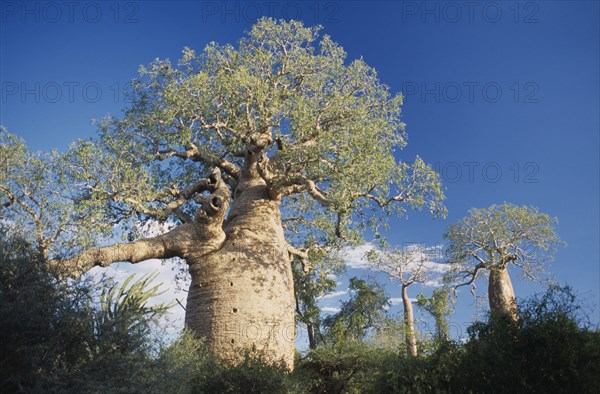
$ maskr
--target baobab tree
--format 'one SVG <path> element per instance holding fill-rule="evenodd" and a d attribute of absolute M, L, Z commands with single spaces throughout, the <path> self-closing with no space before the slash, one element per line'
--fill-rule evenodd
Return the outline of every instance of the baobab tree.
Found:
<path fill-rule="evenodd" d="M 418 354 L 412 302 L 408 294 L 408 287 L 415 283 L 425 283 L 429 277 L 430 271 L 429 263 L 431 262 L 427 249 L 424 245 L 415 245 L 405 248 L 380 251 L 374 249 L 368 253 L 367 257 L 372 264 L 374 268 L 386 274 L 391 280 L 399 282 L 401 287 L 401 296 L 403 304 L 404 324 L 406 328 L 405 333 L 405 338 L 408 354 L 416 358 Z"/>
<path fill-rule="evenodd" d="M 386 217 L 425 207 L 435 214 L 444 214 L 443 196 L 437 174 L 419 158 L 403 163 L 397 155 L 407 142 L 400 112 L 402 97 L 380 82 L 374 69 L 360 59 L 348 62 L 344 50 L 315 27 L 305 27 L 300 23 L 260 19 L 236 46 L 210 43 L 200 55 L 187 47 L 177 65 L 162 59 L 140 68 L 141 76 L 131 82 L 130 105 L 120 119 L 108 117 L 98 121 L 98 139 L 75 142 L 66 154 L 38 157 L 26 151 L 23 141 L 3 132 L 3 152 L 7 154 L 0 177 L 0 203 L 7 215 L 33 227 L 37 244 L 48 261 L 59 262 L 73 274 L 120 261 L 135 263 L 149 259 L 179 257 L 186 260 L 191 277 L 186 309 L 186 326 L 204 338 L 214 353 L 227 360 L 244 348 L 256 349 L 292 367 L 294 352 L 294 295 L 291 259 L 307 259 L 307 245 L 303 242 L 310 234 L 315 246 L 356 241 L 367 224 L 380 224 Z M 175 226 L 171 231 L 155 237 L 136 239 L 130 230 L 135 221 L 157 220 Z M 129 242 L 97 247 L 116 226 Z"/>
<path fill-rule="evenodd" d="M 477 278 L 484 273 L 488 274 L 488 299 L 491 312 L 507 314 L 514 320 L 518 319 L 515 295 L 509 273 L 509 266 L 517 267 L 529 280 L 540 280 L 539 275 L 544 272 L 545 265 L 551 261 L 556 247 L 562 243 L 555 231 L 554 226 L 557 221 L 546 214 L 540 213 L 536 207 L 521 206 L 505 203 L 484 209 L 473 209 L 469 211 L 469 216 L 450 226 L 444 237 L 449 241 L 446 253 L 452 268 L 449 278 L 455 281 L 455 287 L 469 285 L 473 286 Z"/>

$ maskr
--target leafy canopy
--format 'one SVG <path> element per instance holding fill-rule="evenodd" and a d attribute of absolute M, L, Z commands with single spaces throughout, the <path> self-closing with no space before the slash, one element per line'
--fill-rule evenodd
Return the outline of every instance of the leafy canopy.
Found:
<path fill-rule="evenodd" d="M 494 205 L 485 209 L 473 209 L 469 211 L 469 216 L 450 226 L 444 237 L 450 242 L 446 252 L 453 269 L 451 276 L 455 278 L 469 278 L 468 284 L 472 284 L 474 280 L 480 272 L 492 269 L 504 269 L 510 264 L 520 268 L 529 279 L 537 279 L 537 275 L 543 272 L 545 264 L 551 261 L 555 248 L 562 243 L 554 228 L 557 220 L 544 213 L 540 213 L 537 208 L 528 206 L 518 206 L 507 203 L 500 205 Z"/>
<path fill-rule="evenodd" d="M 83 198 L 75 192 L 81 185 L 72 183 L 68 176 L 68 169 L 77 164 L 66 161 L 67 157 L 54 151 L 49 153 L 35 153 L 29 152 L 23 139 L 9 133 L 0 125 L 0 220 L 2 225 L 9 227 L 13 231 L 19 231 L 19 236 L 37 246 L 43 258 L 47 259 L 51 256 L 56 256 L 64 251 L 88 247 L 96 241 L 98 236 L 109 234 L 114 222 L 105 220 L 108 215 L 102 214 L 108 207 L 107 202 L 96 199 Z"/>
<path fill-rule="evenodd" d="M 242 168 L 254 168 L 266 182 L 272 199 L 281 200 L 287 228 L 292 233 L 312 234 L 311 242 L 322 243 L 336 239 L 357 240 L 368 224 L 376 229 L 383 223 L 381 219 L 393 214 L 404 214 L 407 207 L 418 209 L 426 207 L 433 213 L 444 214 L 443 193 L 436 173 L 418 157 L 410 164 L 399 160 L 395 154 L 406 145 L 405 126 L 400 117 L 402 94 L 394 95 L 378 78 L 376 71 L 361 59 L 347 61 L 345 51 L 327 35 L 320 36 L 320 27 L 306 27 L 298 21 L 277 21 L 268 18 L 259 20 L 237 45 L 210 43 L 200 54 L 186 47 L 178 64 L 159 59 L 140 69 L 140 77 L 132 80 L 129 105 L 121 119 L 107 117 L 97 122 L 100 137 L 95 140 L 75 142 L 67 153 L 56 158 L 65 195 L 88 210 L 83 214 L 61 219 L 56 222 L 80 223 L 89 217 L 108 226 L 130 220 L 154 218 L 163 221 L 186 222 L 198 206 L 193 197 L 200 192 L 198 181 L 212 167 L 219 167 L 233 191 L 241 178 Z M 1 175 L 11 179 L 27 170 L 19 168 Z M 1 204 L 12 198 L 3 191 Z M 19 187 L 5 186 L 18 195 Z M 17 203 L 10 208 L 24 210 Z"/>

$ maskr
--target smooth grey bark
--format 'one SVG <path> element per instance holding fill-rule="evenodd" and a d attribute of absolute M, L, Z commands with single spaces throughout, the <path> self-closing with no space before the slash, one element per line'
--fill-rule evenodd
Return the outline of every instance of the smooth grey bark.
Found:
<path fill-rule="evenodd" d="M 406 330 L 405 336 L 408 354 L 413 357 L 417 357 L 418 353 L 417 347 L 415 330 L 414 323 L 414 317 L 412 303 L 408 296 L 407 289 L 408 286 L 404 285 L 402 287 L 402 298 L 404 310 L 404 319 Z"/>
<path fill-rule="evenodd" d="M 491 268 L 489 276 L 488 291 L 490 310 L 493 313 L 501 313 L 509 315 L 513 320 L 517 320 L 518 316 L 516 306 L 516 299 L 511 280 L 506 266 L 502 267 L 495 267 Z"/>

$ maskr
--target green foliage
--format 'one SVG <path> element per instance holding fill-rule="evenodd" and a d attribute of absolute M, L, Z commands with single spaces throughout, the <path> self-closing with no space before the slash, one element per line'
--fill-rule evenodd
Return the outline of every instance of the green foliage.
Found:
<path fill-rule="evenodd" d="M 152 323 L 164 309 L 146 306 L 144 297 L 157 289 L 148 289 L 148 278 L 115 292 L 110 291 L 116 287 L 112 282 L 105 283 L 103 288 L 105 296 L 101 304 L 110 307 L 103 310 L 97 306 L 94 295 L 97 284 L 84 279 L 64 281 L 56 280 L 56 272 L 44 263 L 43 258 L 22 238 L 11 235 L 7 229 L 3 228 L 4 235 L 0 240 L 0 352 L 0 392 L 93 392 L 104 393 L 129 392 L 140 381 L 145 366 L 151 359 L 153 345 L 151 331 Z"/>
<path fill-rule="evenodd" d="M 369 388 L 368 392 L 377 393 L 389 392 L 398 393 L 423 393 L 449 393 L 453 392 L 454 377 L 458 363 L 464 356 L 464 350 L 458 345 L 448 342 L 425 357 L 421 356 L 417 358 L 408 356 L 403 353 L 391 355 L 382 366 L 378 378 Z M 459 392 L 469 392 L 467 391 L 455 391 Z"/>
<path fill-rule="evenodd" d="M 77 290 L 55 285 L 52 272 L 46 266 L 38 264 L 42 257 L 21 238 L 1 236 L 0 242 L 0 392 L 41 391 L 60 383 L 61 377 L 69 372 L 71 366 L 76 368 L 87 360 L 88 349 L 86 345 L 88 330 L 85 312 L 80 314 L 75 307 L 80 299 L 81 293 Z M 8 230 L 2 227 L 3 233 Z"/>
<path fill-rule="evenodd" d="M 364 343 L 353 341 L 349 341 L 319 347 L 313 350 L 301 361 L 295 373 L 299 374 L 308 380 L 307 389 L 312 393 L 359 393 L 372 392 L 371 388 L 373 383 L 378 379 L 384 366 L 395 353 L 383 350 L 374 350 Z"/>
<path fill-rule="evenodd" d="M 375 282 L 368 283 L 364 280 L 352 277 L 349 284 L 350 299 L 342 303 L 341 309 L 339 312 L 324 319 L 323 324 L 328 329 L 327 336 L 327 341 L 335 343 L 347 341 L 362 341 L 368 333 L 369 329 L 381 326 L 384 321 L 385 307 L 389 306 L 389 302 L 388 298 L 385 294 L 385 289 L 379 284 Z"/>
<path fill-rule="evenodd" d="M 489 321 L 472 325 L 469 329 L 471 339 L 465 346 L 466 355 L 457 368 L 457 381 L 463 384 L 462 389 L 468 388 L 473 392 L 523 392 L 546 393 L 596 392 L 600 384 L 600 332 L 578 325 L 577 313 L 580 309 L 570 287 L 552 287 L 545 294 L 536 296 L 525 302 L 519 312 L 520 320 L 515 322 L 505 316 L 491 316 Z"/>
<path fill-rule="evenodd" d="M 427 298 L 424 294 L 418 294 L 416 305 L 425 310 L 433 316 L 436 326 L 436 340 L 441 341 L 447 341 L 449 338 L 447 318 L 452 312 L 452 307 L 449 301 L 449 289 L 435 289 L 431 297 Z"/>
<path fill-rule="evenodd" d="M 364 341 L 370 348 L 396 352 L 407 352 L 406 336 L 407 328 L 402 314 L 397 316 L 385 317 L 378 323 L 376 328 L 372 330 Z"/>
<path fill-rule="evenodd" d="M 158 291 L 162 284 L 159 284 L 149 287 L 159 274 L 147 274 L 134 281 L 135 274 L 130 275 L 120 286 L 112 280 L 104 284 L 101 290 L 99 302 L 100 307 L 95 320 L 95 330 L 96 336 L 103 339 L 108 338 L 106 342 L 120 351 L 141 348 L 146 338 L 151 335 L 151 330 L 159 318 L 164 315 L 173 304 L 163 304 L 148 306 L 147 302 L 151 298 L 162 294 L 166 291 Z M 110 349 L 100 349 L 98 353 L 106 353 Z M 141 343 L 129 343 L 133 338 Z"/>
<path fill-rule="evenodd" d="M 209 393 L 229 393 L 234 394 L 241 393 L 245 394 L 264 393 L 270 393 L 274 394 L 285 393 L 298 393 L 302 391 L 300 383 L 286 369 L 285 364 L 274 365 L 261 356 L 247 354 L 241 363 L 231 366 L 220 364 L 216 369 L 210 379 L 203 381 L 196 380 L 194 387 L 193 392 Z"/>
<path fill-rule="evenodd" d="M 329 275 L 334 274 L 334 275 L 341 274 L 345 268 L 342 261 L 331 254 L 322 249 L 311 249 L 308 254 L 308 260 L 302 263 L 299 259 L 295 259 L 292 265 L 292 269 L 294 277 L 294 287 L 296 306 L 296 321 L 307 328 L 309 343 L 310 348 L 316 347 L 317 343 L 322 341 L 323 337 L 321 331 L 321 309 L 318 304 L 318 299 L 323 296 L 333 291 L 337 286 L 336 281 Z M 306 271 L 310 266 L 310 270 Z"/>
<path fill-rule="evenodd" d="M 452 271 L 447 278 L 455 281 L 466 280 L 465 284 L 470 284 L 479 274 L 484 273 L 493 268 L 503 269 L 509 265 L 517 266 L 528 279 L 538 279 L 538 275 L 544 272 L 545 265 L 552 260 L 552 256 L 556 247 L 563 244 L 556 233 L 554 227 L 558 220 L 540 212 L 537 208 L 528 206 L 517 206 L 507 203 L 500 205 L 493 205 L 485 209 L 473 209 L 469 211 L 469 216 L 450 226 L 444 236 L 449 242 L 446 252 L 448 259 L 452 266 Z"/>
<path fill-rule="evenodd" d="M 216 361 L 203 340 L 195 338 L 191 332 L 185 330 L 173 343 L 162 349 L 155 361 L 147 364 L 145 374 L 147 378 L 140 392 L 153 393 L 193 393 L 202 391 L 194 390 L 194 386 L 200 382 L 208 381 L 214 377 L 214 371 L 217 367 Z"/>
<path fill-rule="evenodd" d="M 65 177 L 66 166 L 62 157 L 57 152 L 45 153 L 30 153 L 22 139 L 7 132 L 5 128 L 0 126 L 0 216 L 6 221 L 12 223 L 12 227 L 22 230 L 21 236 L 38 248 L 44 259 L 52 258 L 61 253 L 67 253 L 79 250 L 88 246 L 100 236 L 108 233 L 112 223 L 102 220 L 94 220 L 100 207 L 104 207 L 106 202 L 76 199 L 72 191 L 74 186 Z"/>
<path fill-rule="evenodd" d="M 140 387 L 139 392 L 162 394 L 167 393 L 208 393 L 298 393 L 303 392 L 300 381 L 296 376 L 289 373 L 283 364 L 277 365 L 267 362 L 265 358 L 255 352 L 245 354 L 241 362 L 235 365 L 227 364 L 217 360 L 207 347 L 202 339 L 196 339 L 190 331 L 184 331 L 171 345 L 162 350 L 157 359 L 146 364 L 146 379 Z"/>

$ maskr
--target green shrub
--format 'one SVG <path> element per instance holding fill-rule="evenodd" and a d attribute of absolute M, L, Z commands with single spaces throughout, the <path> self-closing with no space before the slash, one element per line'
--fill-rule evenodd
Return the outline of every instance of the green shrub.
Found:
<path fill-rule="evenodd" d="M 120 288 L 113 282 L 93 283 L 84 279 L 60 281 L 37 252 L 21 239 L 4 235 L 0 241 L 0 392 L 129 393 L 139 391 L 146 381 L 145 371 L 152 361 L 152 349 L 155 345 L 152 341 L 151 328 L 157 317 L 165 311 L 163 306 L 149 308 L 144 302 L 156 292 L 157 288 L 148 288 L 149 277 Z M 99 303 L 95 301 L 94 294 L 97 289 L 104 290 L 105 297 Z"/>
<path fill-rule="evenodd" d="M 341 342 L 334 345 L 325 345 L 311 351 L 298 365 L 296 373 L 304 375 L 305 381 L 311 381 L 307 389 L 314 393 L 358 393 L 369 392 L 374 381 L 376 381 L 383 367 L 394 354 L 390 351 L 370 347 L 364 343 L 355 341 Z"/>
<path fill-rule="evenodd" d="M 488 322 L 473 324 L 469 330 L 471 340 L 465 344 L 465 353 L 456 371 L 455 387 L 457 391 L 507 393 L 521 392 L 538 393 L 582 393 L 595 392 L 600 385 L 600 333 L 580 324 L 580 309 L 570 287 L 552 287 L 544 294 L 525 301 L 519 311 L 520 319 L 517 323 L 504 316 L 492 316 Z"/>

